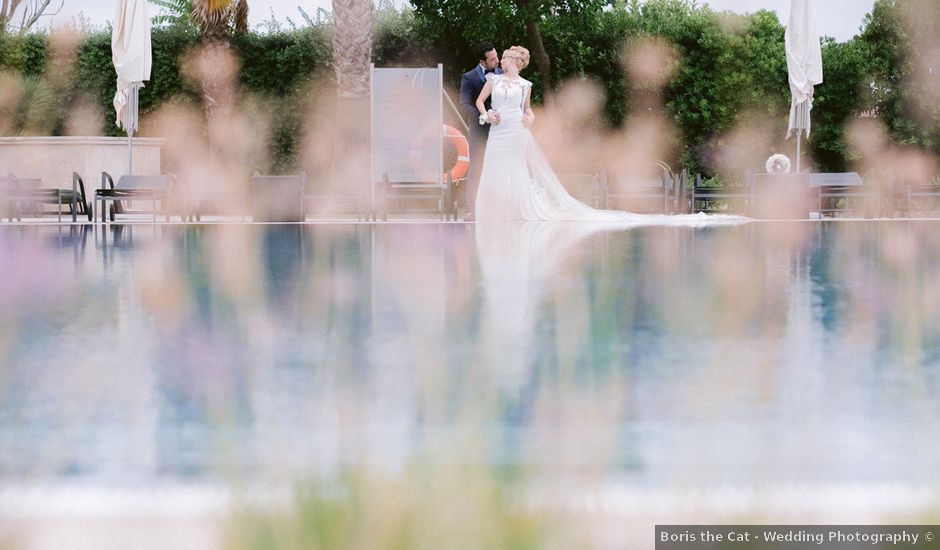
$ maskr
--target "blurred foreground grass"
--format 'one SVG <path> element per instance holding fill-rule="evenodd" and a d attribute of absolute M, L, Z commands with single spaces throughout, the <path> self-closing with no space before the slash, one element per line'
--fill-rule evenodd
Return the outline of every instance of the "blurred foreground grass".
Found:
<path fill-rule="evenodd" d="M 301 549 L 430 549 L 434 548 L 523 550 L 539 548 L 588 547 L 569 522 L 550 511 L 526 504 L 524 481 L 517 473 L 464 465 L 431 465 L 423 463 L 395 473 L 356 469 L 342 475 L 334 482 L 306 482 L 297 493 L 291 506 L 278 510 L 244 509 L 235 515 L 227 533 L 226 548 L 233 550 Z"/>

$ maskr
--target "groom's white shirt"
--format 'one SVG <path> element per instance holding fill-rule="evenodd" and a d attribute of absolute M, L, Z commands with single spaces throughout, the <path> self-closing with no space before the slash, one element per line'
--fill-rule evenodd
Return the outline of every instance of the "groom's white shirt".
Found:
<path fill-rule="evenodd" d="M 486 78 L 486 74 L 485 69 L 481 62 L 477 67 L 477 73 L 481 81 L 485 82 Z M 493 74 L 502 74 L 502 70 L 499 66 L 494 70 Z"/>

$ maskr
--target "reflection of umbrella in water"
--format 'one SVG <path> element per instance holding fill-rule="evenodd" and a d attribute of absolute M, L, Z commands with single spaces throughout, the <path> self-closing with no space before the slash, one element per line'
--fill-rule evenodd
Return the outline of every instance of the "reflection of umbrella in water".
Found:
<path fill-rule="evenodd" d="M 788 137 L 792 134 L 793 130 L 797 130 L 797 145 L 796 172 L 800 173 L 801 151 L 801 138 L 804 130 L 808 137 L 811 127 L 810 115 L 813 102 L 814 86 L 823 83 L 823 73 L 820 42 L 816 24 L 815 0 L 791 0 L 791 8 L 785 36 L 785 47 L 789 81 L 792 97 L 788 130 Z"/>
<path fill-rule="evenodd" d="M 150 80 L 152 60 L 150 24 L 147 8 L 147 0 L 117 0 L 112 36 L 112 59 L 117 75 L 117 88 L 113 103 L 116 113 L 116 124 L 127 132 L 129 153 L 128 162 L 128 173 L 132 173 L 132 135 L 139 127 L 138 98 L 143 82 Z"/>

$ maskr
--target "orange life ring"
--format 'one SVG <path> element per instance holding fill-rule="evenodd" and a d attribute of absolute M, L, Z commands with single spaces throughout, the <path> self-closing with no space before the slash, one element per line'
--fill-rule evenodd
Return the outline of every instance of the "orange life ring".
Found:
<path fill-rule="evenodd" d="M 468 174 L 470 157 L 469 154 L 469 144 L 467 138 L 458 130 L 448 125 L 444 125 L 444 138 L 454 146 L 457 152 L 457 162 L 447 171 L 443 172 L 443 177 L 445 181 L 449 174 L 452 182 L 463 178 Z"/>

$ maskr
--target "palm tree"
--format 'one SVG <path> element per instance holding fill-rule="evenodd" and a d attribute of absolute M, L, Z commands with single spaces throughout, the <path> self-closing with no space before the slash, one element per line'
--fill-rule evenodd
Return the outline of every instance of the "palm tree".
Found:
<path fill-rule="evenodd" d="M 210 122 L 214 113 L 229 113 L 234 106 L 235 92 L 235 84 L 238 72 L 238 63 L 230 49 L 229 40 L 233 30 L 236 34 L 247 32 L 247 23 L 248 9 L 247 0 L 155 0 L 160 5 L 169 4 L 175 6 L 174 11 L 188 10 L 190 22 L 196 26 L 202 36 L 203 47 L 196 61 L 196 75 L 201 87 L 204 111 Z"/>
<path fill-rule="evenodd" d="M 370 179 L 368 158 L 369 150 L 369 119 L 370 69 L 372 38 L 372 0 L 333 0 L 333 13 L 334 29 L 332 41 L 334 70 L 336 75 L 337 94 L 336 119 L 331 174 L 333 182 L 345 185 L 351 185 L 363 196 Z"/>
<path fill-rule="evenodd" d="M 230 30 L 234 29 L 236 33 L 247 32 L 248 0 L 190 0 L 192 19 L 200 29 L 204 42 L 228 43 Z"/>
<path fill-rule="evenodd" d="M 248 7 L 247 0 L 149 0 L 151 4 L 163 9 L 163 13 L 153 17 L 154 24 L 191 24 L 198 27 L 205 40 L 226 41 L 231 28 L 237 33 L 247 32 L 247 23 Z"/>
<path fill-rule="evenodd" d="M 336 75 L 339 97 L 363 99 L 369 97 L 369 66 L 371 57 L 372 35 L 371 29 L 372 19 L 372 2 L 368 0 L 333 0 L 333 9 L 334 31 L 332 39 L 334 68 Z"/>

